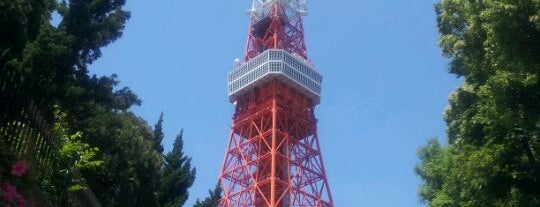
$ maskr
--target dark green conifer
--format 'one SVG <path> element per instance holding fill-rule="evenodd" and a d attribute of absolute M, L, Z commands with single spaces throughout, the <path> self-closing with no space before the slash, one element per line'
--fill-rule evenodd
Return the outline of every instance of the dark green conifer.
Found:
<path fill-rule="evenodd" d="M 193 206 L 196 207 L 218 207 L 220 199 L 221 199 L 222 190 L 220 184 L 218 183 L 213 190 L 209 190 L 209 197 L 205 198 L 205 200 L 201 201 L 198 198 L 195 205 Z"/>
<path fill-rule="evenodd" d="M 163 173 L 161 181 L 161 187 L 159 193 L 159 202 L 162 207 L 176 207 L 181 206 L 185 203 L 189 196 L 188 190 L 193 184 L 195 179 L 196 171 L 191 165 L 191 158 L 185 155 L 183 151 L 183 129 L 176 138 L 171 152 L 167 153 L 164 158 L 165 163 L 164 164 Z"/>
<path fill-rule="evenodd" d="M 154 129 L 154 133 L 153 146 L 156 151 L 160 154 L 162 154 L 164 150 L 162 143 L 162 141 L 164 137 L 163 128 L 162 130 L 163 118 L 163 112 L 161 112 L 160 116 L 157 123 L 155 125 Z"/>

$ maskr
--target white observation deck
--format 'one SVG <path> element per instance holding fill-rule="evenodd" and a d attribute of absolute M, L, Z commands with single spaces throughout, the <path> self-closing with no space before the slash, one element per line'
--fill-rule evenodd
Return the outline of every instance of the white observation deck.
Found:
<path fill-rule="evenodd" d="M 260 86 L 268 82 L 271 78 L 276 78 L 290 86 L 297 89 L 301 93 L 305 95 L 309 98 L 317 105 L 320 101 L 321 86 L 322 80 L 322 75 L 315 70 L 312 64 L 302 57 L 293 55 L 284 50 L 278 49 L 270 49 L 263 52 L 257 56 L 242 64 L 228 74 L 228 92 L 230 101 L 234 102 L 242 95 L 248 92 L 255 87 Z"/>

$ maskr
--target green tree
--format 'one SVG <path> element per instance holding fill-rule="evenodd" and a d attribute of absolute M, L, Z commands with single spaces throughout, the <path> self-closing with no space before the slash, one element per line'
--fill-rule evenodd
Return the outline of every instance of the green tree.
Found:
<path fill-rule="evenodd" d="M 163 128 L 162 130 L 163 118 L 163 111 L 160 115 L 160 116 L 157 123 L 155 124 L 154 129 L 154 133 L 153 146 L 156 151 L 160 154 L 162 154 L 164 150 L 162 143 L 162 141 L 164 137 Z"/>
<path fill-rule="evenodd" d="M 193 206 L 196 207 L 218 207 L 220 199 L 221 199 L 222 190 L 220 184 L 218 183 L 213 190 L 209 190 L 209 197 L 205 198 L 205 200 L 201 201 L 198 198 L 195 205 Z"/>
<path fill-rule="evenodd" d="M 126 0 L 0 0 L 0 77 L 13 76 L 18 93 L 31 98 L 42 107 L 43 113 L 50 123 L 55 123 L 54 107 L 65 113 L 65 126 L 62 131 L 65 142 L 57 156 L 69 158 L 66 163 L 75 162 L 75 166 L 85 163 L 93 167 L 79 167 L 83 176 L 103 206 L 157 206 L 161 203 L 169 205 L 183 204 L 188 196 L 187 189 L 193 184 L 195 170 L 191 168 L 190 159 L 183 154 L 181 134 L 175 143 L 174 150 L 162 159 L 163 148 L 161 144 L 163 133 L 154 133 L 161 130 L 162 117 L 157 130 L 153 131 L 146 122 L 129 111 L 131 106 L 143 103 L 129 88 L 118 88 L 117 75 L 100 77 L 89 75 L 88 65 L 101 56 L 101 49 L 121 37 L 125 25 L 131 14 L 123 9 Z M 52 26 L 50 22 L 52 12 L 60 14 L 60 23 Z M 85 157 L 82 162 L 76 158 L 81 152 Z M 165 176 L 161 183 L 160 176 Z"/>
<path fill-rule="evenodd" d="M 448 146 L 441 146 L 435 141 L 430 141 L 419 153 L 421 162 L 416 169 L 424 182 L 419 190 L 421 198 L 430 206 L 472 206 L 476 207 L 509 206 L 540 206 L 540 154 L 540 68 L 540 0 L 489 0 L 479 1 L 457 0 L 442 0 L 436 7 L 441 49 L 444 55 L 451 59 L 449 72 L 464 78 L 464 83 L 449 98 L 450 105 L 443 116 L 448 126 L 447 132 Z"/>
<path fill-rule="evenodd" d="M 101 56 L 101 48 L 121 37 L 124 26 L 130 15 L 123 7 L 125 0 L 71 0 L 67 1 L 47 0 L 0 0 L 0 77 L 14 76 L 17 93 L 32 98 L 36 103 L 40 103 L 41 109 L 47 119 L 54 124 L 53 106 L 57 106 L 67 114 L 66 120 L 68 131 L 63 134 L 74 134 L 78 136 L 63 136 L 65 140 L 60 153 L 56 156 L 76 158 L 78 151 L 72 149 L 99 149 L 99 151 L 91 151 L 96 160 L 103 161 L 102 165 L 96 168 L 82 168 L 81 172 L 96 195 L 104 206 L 126 205 L 131 206 L 156 206 L 161 160 L 160 155 L 153 150 L 152 131 L 146 122 L 127 111 L 133 105 L 138 105 L 142 102 L 128 87 L 116 90 L 118 82 L 116 75 L 105 77 L 89 76 L 88 65 Z M 55 11 L 60 14 L 60 23 L 56 27 L 50 24 L 51 14 Z"/>
<path fill-rule="evenodd" d="M 165 160 L 161 182 L 161 187 L 159 193 L 159 202 L 162 207 L 176 207 L 181 206 L 185 203 L 189 196 L 188 190 L 193 184 L 195 179 L 196 171 L 191 165 L 191 158 L 184 155 L 183 148 L 183 129 L 176 138 L 174 142 L 172 151 L 165 155 L 164 160 Z"/>
<path fill-rule="evenodd" d="M 59 3 L 55 0 L 20 0 L 16 1 L 0 0 L 0 52 L 1 56 L 0 67 L 2 74 L 16 74 L 19 81 L 19 89 L 22 93 L 51 108 L 55 105 L 59 105 L 69 112 L 84 112 L 91 108 L 90 103 L 107 105 L 111 108 L 125 109 L 130 106 L 130 101 L 136 101 L 136 96 L 127 89 L 122 89 L 117 92 L 123 99 L 112 100 L 114 92 L 102 82 L 114 82 L 114 77 L 91 78 L 88 74 L 87 65 L 100 57 L 101 53 L 100 48 L 109 44 L 120 37 L 125 23 L 129 17 L 129 13 L 121 9 L 126 0 L 113 0 L 109 1 L 95 0 L 79 0 L 63 1 Z M 57 11 L 61 16 L 61 23 L 56 27 L 51 25 L 50 20 L 52 11 Z M 52 109 L 50 111 L 48 120 L 52 120 Z M 127 98 L 128 104 L 121 104 Z"/>
<path fill-rule="evenodd" d="M 7 62 L 14 61 L 21 59 L 28 42 L 36 39 L 41 29 L 41 27 L 47 23 L 50 17 L 50 13 L 54 8 L 55 1 L 50 0 L 46 1 L 20 1 L 0 0 L 0 68 L 5 67 Z"/>
<path fill-rule="evenodd" d="M 52 172 L 52 176 L 43 176 L 41 180 L 36 180 L 33 182 L 39 182 L 49 202 L 57 203 L 61 202 L 61 196 L 65 196 L 67 191 L 75 191 L 82 190 L 85 185 L 86 187 L 86 181 L 75 176 L 75 171 L 86 169 L 95 169 L 100 167 L 104 162 L 100 160 L 96 160 L 96 155 L 100 150 L 96 147 L 90 147 L 90 145 L 82 140 L 82 132 L 77 132 L 74 134 L 69 134 L 69 130 L 67 122 L 65 121 L 66 115 L 65 113 L 56 108 L 54 114 L 55 122 L 52 130 L 58 139 L 60 147 L 54 150 L 53 164 L 50 168 L 45 170 Z"/>
<path fill-rule="evenodd" d="M 143 120 L 130 112 L 122 112 L 118 113 L 101 113 L 88 123 L 89 128 L 86 131 L 87 137 L 96 137 L 90 141 L 90 145 L 100 147 L 100 153 L 97 155 L 99 159 L 104 161 L 104 165 L 97 169 L 86 170 L 82 171 L 91 187 L 100 201 L 105 206 L 158 206 L 156 193 L 157 194 L 159 188 L 158 181 L 161 170 L 161 156 L 153 149 L 152 140 L 153 137 L 151 127 Z"/>

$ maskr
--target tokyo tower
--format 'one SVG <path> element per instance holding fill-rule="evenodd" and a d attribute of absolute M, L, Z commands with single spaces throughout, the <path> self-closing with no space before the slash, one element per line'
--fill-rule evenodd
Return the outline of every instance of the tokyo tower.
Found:
<path fill-rule="evenodd" d="M 302 19 L 307 13 L 305 0 L 253 0 L 252 8 L 248 12 L 251 19 L 249 27 L 245 55 L 243 61 L 238 61 L 235 69 L 228 74 L 228 92 L 230 101 L 236 106 L 229 139 L 222 168 L 220 174 L 220 180 L 224 195 L 220 203 L 220 207 L 330 207 L 334 206 L 323 163 L 317 132 L 317 120 L 314 115 L 314 109 L 320 100 L 322 77 L 307 58 Z"/>

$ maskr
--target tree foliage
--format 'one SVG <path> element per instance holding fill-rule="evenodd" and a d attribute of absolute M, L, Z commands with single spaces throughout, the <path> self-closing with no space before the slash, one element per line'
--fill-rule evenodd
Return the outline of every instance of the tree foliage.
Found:
<path fill-rule="evenodd" d="M 185 155 L 183 151 L 183 130 L 177 136 L 174 142 L 172 151 L 166 154 L 164 158 L 165 161 L 164 165 L 160 191 L 159 192 L 159 200 L 162 207 L 173 207 L 182 206 L 187 200 L 189 196 L 188 188 L 192 186 L 195 180 L 196 170 L 191 165 L 191 158 Z"/>
<path fill-rule="evenodd" d="M 152 147 L 152 131 L 149 125 L 142 119 L 129 112 L 123 112 L 121 113 L 103 113 L 89 121 L 89 127 L 87 131 L 88 137 L 95 137 L 95 139 L 89 140 L 92 146 L 97 146 L 101 149 L 98 157 L 106 163 L 102 167 L 94 170 L 85 170 L 83 173 L 97 196 L 104 206 L 157 206 L 157 199 L 156 194 L 158 186 L 157 186 L 161 164 L 161 160 L 160 156 Z"/>
<path fill-rule="evenodd" d="M 220 199 L 221 201 L 221 196 L 222 190 L 220 184 L 218 183 L 213 190 L 209 190 L 209 197 L 205 198 L 205 200 L 201 201 L 198 198 L 194 207 L 218 207 L 219 203 Z"/>
<path fill-rule="evenodd" d="M 84 185 L 86 185 L 85 180 L 80 179 L 74 175 L 76 171 L 86 169 L 95 169 L 101 166 L 104 162 L 96 158 L 97 153 L 99 153 L 99 148 L 90 146 L 90 145 L 82 140 L 83 136 L 81 132 L 70 133 L 69 126 L 66 121 L 66 113 L 55 107 L 54 114 L 55 122 L 52 131 L 59 140 L 59 148 L 54 149 L 53 165 L 48 170 L 40 169 L 43 171 L 48 171 L 52 172 L 51 176 L 43 176 L 41 180 L 36 180 L 33 182 L 40 182 L 40 185 L 43 189 L 48 201 L 54 203 L 61 203 L 62 196 L 66 196 L 66 192 L 82 190 Z"/>
<path fill-rule="evenodd" d="M 101 48 L 108 45 L 121 37 L 126 22 L 131 14 L 123 9 L 126 0 L 0 0 L 0 78 L 4 78 L 6 74 L 14 75 L 18 90 L 17 93 L 30 97 L 38 103 L 49 122 L 55 123 L 53 110 L 56 106 L 64 113 L 62 127 L 57 128 L 63 135 L 63 145 L 57 156 L 61 157 L 64 163 L 72 164 L 79 169 L 90 187 L 103 206 L 159 206 L 158 194 L 161 194 L 160 189 L 165 189 L 163 199 L 168 203 L 174 203 L 173 198 L 182 197 L 177 203 L 183 203 L 187 197 L 187 188 L 192 185 L 195 172 L 191 168 L 189 159 L 184 156 L 181 149 L 181 139 L 171 154 L 165 158 L 167 163 L 163 166 L 161 141 L 164 133 L 154 135 L 154 131 L 161 131 L 161 126 L 153 131 L 148 123 L 129 111 L 131 106 L 140 105 L 142 101 L 128 88 L 118 88 L 118 80 L 116 75 L 100 77 L 89 73 L 88 65 L 95 61 L 102 55 Z M 58 25 L 50 24 L 53 11 L 59 14 Z M 165 185 L 160 185 L 159 181 L 161 174 L 168 176 Z M 50 194 L 54 194 L 54 189 L 50 189 Z"/>
<path fill-rule="evenodd" d="M 450 105 L 443 115 L 447 125 L 448 146 L 442 147 L 435 141 L 430 141 L 427 146 L 421 149 L 419 155 L 422 162 L 416 169 L 424 181 L 419 191 L 423 200 L 430 206 L 540 206 L 540 154 L 540 64 L 540 0 L 488 0 L 480 1 L 458 0 L 442 0 L 436 7 L 441 49 L 444 55 L 451 59 L 449 72 L 464 78 L 464 84 L 451 94 L 449 99 Z"/>
<path fill-rule="evenodd" d="M 153 146 L 156 151 L 161 154 L 163 153 L 164 149 L 162 143 L 163 137 L 164 139 L 163 127 L 162 125 L 164 120 L 163 119 L 163 111 L 160 115 L 160 116 L 157 123 L 155 124 L 154 129 L 154 133 Z"/>

